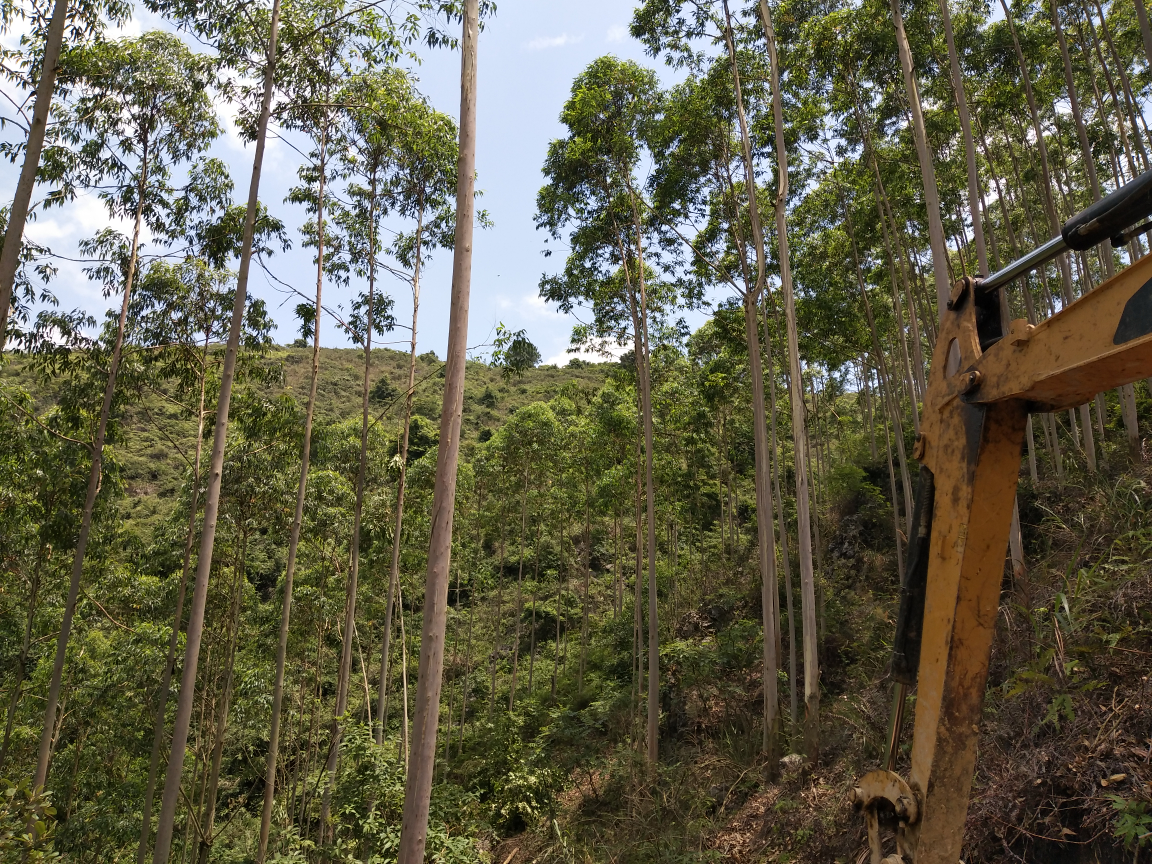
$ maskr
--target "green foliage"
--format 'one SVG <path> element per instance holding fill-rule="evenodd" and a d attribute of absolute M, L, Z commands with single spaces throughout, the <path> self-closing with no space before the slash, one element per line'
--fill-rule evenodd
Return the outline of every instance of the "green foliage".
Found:
<path fill-rule="evenodd" d="M 1152 835 L 1152 816 L 1146 802 L 1132 799 L 1126 799 L 1120 796 L 1112 795 L 1108 797 L 1116 813 L 1113 830 L 1117 839 L 1121 840 L 1128 849 L 1140 849 L 1147 845 Z"/>
<path fill-rule="evenodd" d="M 52 848 L 57 812 L 43 791 L 34 792 L 30 789 L 28 780 L 15 784 L 0 780 L 3 798 L 0 802 L 0 861 L 11 862 L 19 861 L 34 864 L 48 864 L 62 859 Z"/>

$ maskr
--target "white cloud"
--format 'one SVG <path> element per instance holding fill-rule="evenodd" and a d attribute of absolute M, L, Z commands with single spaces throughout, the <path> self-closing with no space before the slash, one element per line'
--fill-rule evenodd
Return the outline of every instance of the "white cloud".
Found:
<path fill-rule="evenodd" d="M 559 367 L 564 367 L 574 358 L 593 363 L 601 363 L 617 361 L 629 348 L 625 346 L 609 345 L 607 349 L 607 355 L 592 351 L 580 350 L 573 352 L 565 350 L 543 361 L 543 365 L 553 365 Z"/>
<path fill-rule="evenodd" d="M 628 35 L 628 30 L 626 26 L 622 24 L 616 24 L 609 27 L 605 38 L 608 43 L 616 43 L 624 41 Z"/>
<path fill-rule="evenodd" d="M 537 36 L 524 45 L 530 51 L 540 51 L 579 43 L 584 39 L 583 35 L 574 36 L 564 33 L 556 37 Z"/>

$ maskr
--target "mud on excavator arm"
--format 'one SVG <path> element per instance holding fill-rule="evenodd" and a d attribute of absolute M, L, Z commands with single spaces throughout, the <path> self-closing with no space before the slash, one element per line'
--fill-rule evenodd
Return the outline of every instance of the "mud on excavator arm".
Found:
<path fill-rule="evenodd" d="M 1028 413 L 1079 406 L 1100 392 L 1152 375 L 1152 255 L 1146 256 L 1036 327 L 1023 320 L 1001 322 L 998 291 L 1016 277 L 1070 249 L 1087 249 L 1107 239 L 1119 247 L 1134 233 L 1125 230 L 1152 211 L 1152 172 L 1148 172 L 1067 222 L 1061 236 L 989 278 L 961 279 L 954 287 L 939 330 L 914 455 L 922 465 L 892 667 L 895 680 L 917 685 L 910 774 L 906 781 L 888 769 L 870 772 L 853 789 L 853 803 L 866 814 L 872 864 L 957 864 L 960 857 L 1007 546 Z M 877 811 L 883 808 L 898 821 L 897 849 L 886 858 L 881 850 Z"/>

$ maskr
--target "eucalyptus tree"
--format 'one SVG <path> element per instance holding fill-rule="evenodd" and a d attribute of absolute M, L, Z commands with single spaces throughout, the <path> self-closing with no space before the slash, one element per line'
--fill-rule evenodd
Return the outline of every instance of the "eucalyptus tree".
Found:
<path fill-rule="evenodd" d="M 457 129 L 451 118 L 433 109 L 417 90 L 409 77 L 395 69 L 386 74 L 368 77 L 351 85 L 357 100 L 373 107 L 351 116 L 353 140 L 360 141 L 348 168 L 356 174 L 359 199 L 370 208 L 387 209 L 412 227 L 397 232 L 389 249 L 398 266 L 386 265 L 391 273 L 410 287 L 412 302 L 408 371 L 398 448 L 399 470 L 395 503 L 391 557 L 381 652 L 377 738 L 378 744 L 383 741 L 394 600 L 399 577 L 410 428 L 414 395 L 421 280 L 425 261 L 431 250 L 452 247 L 455 224 L 451 195 L 456 185 Z"/>
<path fill-rule="evenodd" d="M 453 247 L 454 255 L 448 343 L 430 531 L 411 768 L 406 778 L 398 864 L 423 864 L 433 783 L 442 680 L 448 591 L 462 414 L 475 209 L 477 58 L 481 8 L 480 0 L 464 0 L 459 9 L 462 27 L 460 125 Z"/>
<path fill-rule="evenodd" d="M 153 857 L 154 864 L 168 864 L 174 824 L 183 776 L 183 767 L 192 713 L 209 578 L 211 571 L 231 399 L 242 327 L 246 311 L 248 282 L 259 210 L 258 195 L 275 79 L 280 0 L 273 0 L 267 20 L 267 45 L 263 73 L 263 85 L 256 128 L 253 167 L 243 227 L 236 289 L 222 369 L 205 500 L 205 507 L 192 604 L 190 611 L 181 681 Z M 201 6 L 182 7 L 173 3 L 182 22 L 196 22 Z M 207 28 L 225 27 L 229 19 L 221 18 Z"/>
<path fill-rule="evenodd" d="M 26 133 L 24 142 L 0 146 L 0 152 L 14 162 L 23 152 L 23 160 L 12 203 L 8 210 L 0 259 L 0 353 L 4 348 L 10 314 L 20 280 L 18 272 L 36 246 L 24 240 L 23 233 L 30 212 L 53 101 L 67 35 L 72 51 L 91 42 L 99 43 L 107 22 L 119 26 L 131 16 L 131 5 L 123 0 L 53 0 L 47 21 L 37 5 L 7 4 L 0 15 L 0 31 L 10 30 L 17 19 L 28 20 L 31 26 L 19 39 L 22 50 L 7 50 L 3 74 L 9 83 L 33 97 L 31 117 L 26 114 L 27 97 L 20 103 L 10 100 L 20 117 L 5 119 Z"/>
<path fill-rule="evenodd" d="M 333 165 L 345 144 L 340 131 L 347 109 L 342 91 L 345 79 L 364 63 L 392 59 L 399 48 L 393 34 L 373 9 L 349 9 L 343 0 L 333 0 L 313 5 L 294 14 L 285 34 L 285 59 L 280 68 L 280 85 L 286 98 L 277 111 L 277 119 L 286 126 L 306 133 L 315 145 L 308 162 L 298 170 L 302 184 L 292 189 L 288 200 L 304 205 L 312 218 L 303 228 L 305 245 L 316 249 L 316 284 L 312 326 L 313 351 L 295 516 L 291 527 L 282 605 L 270 730 L 268 766 L 261 823 L 260 861 L 266 852 L 275 788 L 275 769 L 279 739 L 285 659 L 292 603 L 291 595 L 308 480 L 308 465 L 319 368 L 320 325 L 324 278 L 347 282 L 349 268 L 354 267 L 342 233 L 327 230 L 332 205 L 328 183 L 341 170 Z M 347 667 L 350 663 L 351 631 L 346 627 L 337 702 L 339 716 L 347 696 Z M 365 377 L 369 372 L 375 271 L 373 266 L 369 287 L 366 362 Z M 355 612 L 354 594 L 359 562 L 358 547 L 353 552 L 353 565 L 348 584 L 350 618 Z M 359 536 L 360 494 L 353 534 Z M 324 823 L 329 796 L 326 786 Z"/>
<path fill-rule="evenodd" d="M 940 200 L 932 148 L 928 139 L 917 79 L 916 68 L 904 23 L 900 0 L 890 0 L 890 6 L 900 64 L 902 70 L 907 102 L 912 118 L 912 129 L 921 172 L 924 200 L 926 211 L 939 316 L 944 314 L 951 287 L 948 276 L 949 270 L 941 213 Z"/>
<path fill-rule="evenodd" d="M 545 475 L 556 472 L 561 431 L 557 418 L 547 403 L 535 402 L 516 412 L 493 438 L 494 446 L 514 493 L 519 492 L 519 547 L 517 571 L 516 599 L 514 612 L 515 630 L 513 635 L 508 708 L 512 710 L 516 700 L 523 605 L 523 587 L 530 491 L 538 491 Z"/>
<path fill-rule="evenodd" d="M 761 575 L 764 637 L 764 708 L 763 743 L 770 771 L 776 765 L 780 723 L 775 679 L 777 634 L 779 620 L 771 465 L 767 434 L 768 425 L 759 325 L 761 300 L 767 290 L 768 258 L 760 212 L 758 175 L 740 66 L 748 58 L 738 55 L 737 37 L 727 0 L 711 4 L 691 3 L 692 16 L 668 15 L 663 4 L 649 3 L 637 11 L 633 29 L 652 54 L 666 53 L 668 62 L 696 67 L 700 72 L 670 93 L 664 112 L 656 174 L 657 199 L 683 223 L 701 219 L 707 227 L 690 237 L 679 227 L 670 224 L 669 230 L 691 250 L 691 271 L 699 282 L 733 288 L 742 300 L 753 410 L 759 570 Z M 702 39 L 724 46 L 724 57 L 705 58 L 692 50 Z"/>
<path fill-rule="evenodd" d="M 129 310 L 134 339 L 155 349 L 142 353 L 150 368 L 144 375 L 163 381 L 173 381 L 180 400 L 195 405 L 195 447 L 188 465 L 190 484 L 187 524 L 172 627 L 156 702 L 152 748 L 142 810 L 141 834 L 137 855 L 138 862 L 145 862 L 152 826 L 151 813 L 165 729 L 166 711 L 182 620 L 197 524 L 207 398 L 221 358 L 212 345 L 226 330 L 231 297 L 232 273 L 213 268 L 201 259 L 190 258 L 176 264 L 156 260 L 144 273 Z M 245 346 L 250 352 L 268 348 L 271 324 L 263 310 L 263 303 L 251 304 L 245 322 Z M 142 387 L 153 388 L 152 382 L 142 382 Z"/>
<path fill-rule="evenodd" d="M 648 581 L 648 693 L 647 760 L 654 767 L 658 757 L 659 682 L 659 647 L 656 576 L 655 493 L 653 477 L 654 441 L 650 373 L 650 317 L 677 305 L 673 288 L 653 283 L 650 250 L 645 247 L 652 234 L 652 219 L 638 173 L 646 154 L 660 93 L 655 73 L 635 63 L 608 56 L 598 58 L 576 77 L 560 118 L 569 134 L 550 143 L 543 170 L 547 183 L 538 193 L 536 224 L 557 241 L 568 228 L 569 254 L 562 274 L 541 278 L 540 295 L 566 312 L 578 305 L 592 306 L 595 322 L 574 334 L 574 341 L 624 344 L 631 337 L 637 372 L 644 445 L 643 465 L 647 524 Z"/>
<path fill-rule="evenodd" d="M 110 293 L 119 288 L 123 296 L 119 320 L 108 360 L 107 380 L 91 447 L 92 465 L 49 691 L 33 786 L 42 788 L 47 778 L 61 681 L 81 579 L 95 500 L 100 487 L 105 436 L 112 408 L 139 251 L 141 229 L 145 220 L 162 233 L 169 170 L 206 147 L 220 132 L 207 91 L 211 73 L 207 60 L 191 52 L 175 36 L 154 32 L 135 40 L 101 43 L 82 52 L 74 61 L 81 84 L 68 122 L 60 128 L 60 138 L 77 148 L 64 159 L 60 178 L 64 189 L 110 183 L 100 194 L 112 218 L 134 214 L 133 231 L 127 256 L 116 263 L 123 267 L 122 276 L 113 269 L 95 267 L 95 275 L 104 279 Z M 122 246 L 105 231 L 93 245 L 109 245 L 116 254 Z"/>

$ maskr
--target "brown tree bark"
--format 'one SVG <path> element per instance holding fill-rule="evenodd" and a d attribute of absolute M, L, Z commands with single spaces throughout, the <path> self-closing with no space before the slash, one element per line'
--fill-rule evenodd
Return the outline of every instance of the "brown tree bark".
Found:
<path fill-rule="evenodd" d="M 49 21 L 39 80 L 37 84 L 32 117 L 25 146 L 25 155 L 8 218 L 3 245 L 0 251 L 0 353 L 4 348 L 15 278 L 20 261 L 23 231 L 27 220 L 31 198 L 40 161 L 59 65 L 61 47 L 68 16 L 69 0 L 54 0 L 51 17 Z"/>
<path fill-rule="evenodd" d="M 949 267 L 940 212 L 940 202 L 932 156 L 928 141 L 915 75 L 915 70 L 900 8 L 900 0 L 890 0 L 898 50 L 909 107 L 911 111 L 913 131 L 922 177 L 937 298 L 938 314 L 943 316 L 951 288 L 948 277 Z"/>
<path fill-rule="evenodd" d="M 258 124 L 255 153 L 244 227 L 237 285 L 221 380 L 205 504 L 205 510 L 192 603 L 187 630 L 184 664 L 153 859 L 154 864 L 168 864 L 174 821 L 183 773 L 183 765 L 192 710 L 209 575 L 212 561 L 230 403 L 240 336 L 246 304 L 261 172 L 267 134 L 275 71 L 280 2 L 273 0 L 263 94 Z"/>
<path fill-rule="evenodd" d="M 301 451 L 300 473 L 293 519 L 290 530 L 277 649 L 264 795 L 262 807 L 257 856 L 257 864 L 263 864 L 266 854 L 276 787 L 276 778 L 287 647 L 291 614 L 294 577 L 307 488 L 312 430 L 318 381 L 324 264 L 324 186 L 326 175 L 327 124 L 321 136 L 317 206 L 317 266 L 312 355 L 309 394 L 307 399 Z"/>
<path fill-rule="evenodd" d="M 480 0 L 465 0 L 463 14 L 460 133 L 451 310 L 439 444 L 431 518 L 431 533 L 428 560 L 411 767 L 407 777 L 398 864 L 423 864 L 436 748 L 439 701 L 442 678 L 446 610 L 463 394 L 474 217 L 477 50 Z"/>
<path fill-rule="evenodd" d="M 95 503 L 102 483 L 103 451 L 122 352 L 128 312 L 136 270 L 149 166 L 148 139 L 144 139 L 136 191 L 137 201 L 134 226 L 117 331 L 109 364 L 100 413 L 91 449 L 92 459 L 81 523 L 73 560 L 70 582 L 60 630 L 58 634 L 54 664 L 46 701 L 45 716 L 38 752 L 33 785 L 33 789 L 42 789 L 46 784 L 53 742 L 64 665 L 83 572 L 83 566 L 94 514 Z"/>

